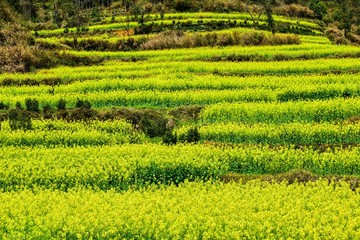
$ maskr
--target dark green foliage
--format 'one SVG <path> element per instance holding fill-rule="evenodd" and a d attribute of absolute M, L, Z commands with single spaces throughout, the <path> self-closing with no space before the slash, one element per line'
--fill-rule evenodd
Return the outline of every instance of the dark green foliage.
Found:
<path fill-rule="evenodd" d="M 39 103 L 37 99 L 25 99 L 25 102 L 26 110 L 34 112 L 38 112 L 40 111 L 39 107 Z"/>
<path fill-rule="evenodd" d="M 176 118 L 188 120 L 186 119 L 190 119 L 197 120 L 201 111 L 204 107 L 202 106 L 182 106 L 184 107 L 179 107 L 169 111 L 169 114 Z"/>
<path fill-rule="evenodd" d="M 57 104 L 57 109 L 60 110 L 65 110 L 66 108 L 66 100 L 62 99 L 60 99 Z"/>
<path fill-rule="evenodd" d="M 17 109 L 22 109 L 22 106 L 20 102 L 18 101 L 17 100 L 15 107 Z"/>
<path fill-rule="evenodd" d="M 168 119 L 164 115 L 164 114 L 159 111 L 154 110 L 150 109 L 135 109 L 121 108 L 119 109 L 114 109 L 110 111 L 105 112 L 97 116 L 99 120 L 103 120 L 103 121 L 115 119 L 124 119 L 129 122 L 133 125 L 134 129 L 143 131 L 146 135 L 152 138 L 155 137 L 160 137 L 164 135 L 167 129 Z"/>
<path fill-rule="evenodd" d="M 38 86 L 41 84 L 52 86 L 58 85 L 62 82 L 61 78 L 55 78 L 57 77 L 53 78 L 45 78 L 39 81 L 38 81 L 34 79 L 28 78 L 21 80 L 20 80 L 13 78 L 4 78 L 0 83 L 1 86 Z"/>
<path fill-rule="evenodd" d="M 174 135 L 171 130 L 167 130 L 164 135 L 162 139 L 162 142 L 167 145 L 176 145 L 177 141 L 177 136 L 176 132 Z"/>
<path fill-rule="evenodd" d="M 53 113 L 54 111 L 49 104 L 46 104 L 43 108 L 43 118 L 46 119 L 51 119 L 53 117 Z"/>
<path fill-rule="evenodd" d="M 75 107 L 77 108 L 86 109 L 91 109 L 91 103 L 87 100 L 85 100 L 77 99 Z"/>
<path fill-rule="evenodd" d="M 193 9 L 193 1 L 191 0 L 175 0 L 174 3 L 174 7 L 176 11 L 183 12 L 189 11 Z"/>
<path fill-rule="evenodd" d="M 161 114 L 158 113 L 154 111 L 145 111 L 142 115 L 140 120 L 139 123 L 139 127 L 145 134 L 151 138 L 156 137 L 162 136 L 165 134 L 166 130 L 167 119 Z"/>
<path fill-rule="evenodd" d="M 326 15 L 327 9 L 325 3 L 321 1 L 317 0 L 311 0 L 309 4 L 309 8 L 314 11 L 316 19 L 322 20 L 325 15 Z"/>
<path fill-rule="evenodd" d="M 52 86 L 60 85 L 62 81 L 62 79 L 58 77 L 55 77 L 51 78 L 46 78 L 41 80 L 41 83 L 45 85 Z"/>
<path fill-rule="evenodd" d="M 5 110 L 9 109 L 9 104 L 3 103 L 5 102 L 0 102 L 0 110 Z"/>
<path fill-rule="evenodd" d="M 196 143 L 200 141 L 201 137 L 197 127 L 191 127 L 187 132 L 187 133 L 180 136 L 179 135 L 179 140 L 183 142 L 192 143 Z"/>
<path fill-rule="evenodd" d="M 34 67 L 39 68 L 47 68 L 54 67 L 59 65 L 70 66 L 88 66 L 97 64 L 103 62 L 104 59 L 93 57 L 87 57 L 77 56 L 67 53 L 61 53 L 56 51 L 54 52 L 46 51 L 42 51 L 37 55 L 39 55 L 34 64 Z"/>
<path fill-rule="evenodd" d="M 96 118 L 97 113 L 96 111 L 89 108 L 77 108 L 75 109 L 67 110 L 64 118 L 67 121 L 71 122 L 78 121 L 82 121 L 86 122 L 97 119 Z"/>
<path fill-rule="evenodd" d="M 18 109 L 11 109 L 8 114 L 9 123 L 11 130 L 31 130 L 32 126 L 32 122 L 31 117 L 28 111 L 22 109 L 16 108 Z"/>
<path fill-rule="evenodd" d="M 353 94 L 352 90 L 351 90 L 347 88 L 346 88 L 343 93 L 342 96 L 342 97 L 347 98 L 349 98 L 353 96 Z"/>

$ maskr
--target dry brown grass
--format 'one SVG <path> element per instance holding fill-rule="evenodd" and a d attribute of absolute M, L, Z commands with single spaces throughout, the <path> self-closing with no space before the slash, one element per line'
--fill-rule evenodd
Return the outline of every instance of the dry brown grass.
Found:
<path fill-rule="evenodd" d="M 184 48 L 190 48 L 206 46 L 220 46 L 241 45 L 246 46 L 269 45 L 301 44 L 300 38 L 296 35 L 290 34 L 275 34 L 275 35 L 262 32 L 252 31 L 244 33 L 235 32 L 223 33 L 194 34 L 190 35 L 185 33 L 181 31 L 176 30 L 174 31 L 165 31 L 159 34 L 155 37 L 149 40 L 142 44 L 140 48 L 143 50 L 157 50 L 161 49 Z"/>

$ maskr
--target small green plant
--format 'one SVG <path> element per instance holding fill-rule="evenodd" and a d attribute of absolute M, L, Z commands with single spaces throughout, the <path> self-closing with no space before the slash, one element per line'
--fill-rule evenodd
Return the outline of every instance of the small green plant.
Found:
<path fill-rule="evenodd" d="M 32 126 L 32 121 L 30 116 L 27 111 L 22 109 L 16 108 L 17 109 L 12 109 L 10 110 L 8 115 L 9 123 L 11 130 L 22 130 L 26 131 L 27 130 L 31 130 Z"/>
<path fill-rule="evenodd" d="M 172 133 L 172 131 L 171 130 L 167 130 L 162 138 L 162 142 L 167 145 L 176 145 L 177 141 L 177 134 Z"/>
<path fill-rule="evenodd" d="M 66 100 L 62 99 L 60 99 L 57 104 L 57 109 L 60 110 L 65 110 L 66 108 Z"/>
<path fill-rule="evenodd" d="M 9 104 L 3 103 L 5 102 L 0 102 L 0 110 L 8 110 L 9 108 Z"/>
<path fill-rule="evenodd" d="M 20 102 L 18 101 L 17 100 L 15 107 L 17 109 L 22 109 L 22 106 Z"/>
<path fill-rule="evenodd" d="M 148 136 L 151 138 L 163 136 L 165 134 L 166 130 L 167 119 L 161 114 L 153 111 L 146 111 L 141 114 L 141 118 L 139 122 L 139 126 L 142 131 Z"/>
<path fill-rule="evenodd" d="M 44 119 L 51 119 L 53 114 L 53 110 L 50 105 L 51 104 L 46 104 L 43 108 L 43 115 Z"/>
<path fill-rule="evenodd" d="M 87 100 L 85 100 L 77 99 L 75 107 L 78 108 L 87 109 L 91 109 L 91 107 L 92 107 L 90 102 Z"/>
<path fill-rule="evenodd" d="M 39 103 L 37 99 L 26 99 L 25 102 L 26 110 L 34 112 L 37 112 L 41 111 L 39 109 Z"/>
<path fill-rule="evenodd" d="M 197 127 L 192 127 L 184 134 L 179 137 L 179 140 L 182 142 L 192 143 L 196 143 L 200 141 L 200 134 Z"/>

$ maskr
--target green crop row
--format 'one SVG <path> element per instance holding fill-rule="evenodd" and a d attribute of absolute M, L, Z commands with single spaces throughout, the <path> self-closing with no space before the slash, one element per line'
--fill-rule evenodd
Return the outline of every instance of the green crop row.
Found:
<path fill-rule="evenodd" d="M 231 143 L 252 144 L 286 145 L 307 145 L 330 144 L 360 144 L 360 124 L 343 124 L 323 123 L 319 124 L 309 123 L 304 124 L 300 123 L 274 124 L 232 124 L 234 123 L 224 124 L 221 123 L 202 126 L 199 130 L 202 141 L 210 141 Z M 177 131 L 178 135 L 186 132 L 189 128 L 185 127 Z"/>
<path fill-rule="evenodd" d="M 232 90 L 196 90 L 171 92 L 155 91 L 117 91 L 105 92 L 73 93 L 53 94 L 49 93 L 37 95 L 31 95 L 9 96 L 0 95 L 1 99 L 12 107 L 15 107 L 16 102 L 24 103 L 26 99 L 34 97 L 40 102 L 40 107 L 47 105 L 49 105 L 54 108 L 60 99 L 66 99 L 67 103 L 67 107 L 75 107 L 77 99 L 84 99 L 90 101 L 94 108 L 104 108 L 124 106 L 137 107 L 145 106 L 158 107 L 173 107 L 185 105 L 197 105 L 212 104 L 222 102 L 255 101 L 270 101 L 275 100 L 273 96 L 266 94 L 271 94 L 272 90 L 265 90 L 253 89 L 244 91 Z"/>
<path fill-rule="evenodd" d="M 192 19 L 215 19 L 238 20 L 236 19 L 242 20 L 251 19 L 250 15 L 247 13 L 223 13 L 203 12 L 186 12 L 182 13 L 167 13 L 163 16 L 165 20 L 182 20 L 191 18 Z M 274 15 L 274 19 L 279 22 L 281 21 L 293 24 L 295 25 L 298 24 L 302 26 L 306 26 L 316 28 L 320 28 L 317 24 L 307 19 L 302 19 L 298 21 L 282 16 Z M 159 20 L 160 16 L 153 14 L 149 14 L 145 16 L 147 20 Z M 126 15 L 121 17 L 116 17 L 114 21 L 126 21 Z M 110 17 L 104 20 L 105 23 L 111 21 Z M 262 16 L 261 20 L 265 21 L 266 17 Z"/>
<path fill-rule="evenodd" d="M 353 99 L 335 99 L 323 101 L 308 101 L 277 103 L 238 103 L 234 104 L 226 103 L 208 106 L 202 111 L 201 118 L 203 123 L 227 122 L 242 123 L 272 123 L 276 124 L 294 122 L 305 122 L 309 123 L 314 122 L 326 122 L 341 121 L 360 116 L 360 101 L 357 97 Z"/>
<path fill-rule="evenodd" d="M 340 96 L 346 89 L 348 92 L 348 97 L 357 95 L 360 87 L 359 80 L 360 74 L 324 75 L 313 75 L 305 76 L 301 75 L 281 76 L 249 76 L 241 78 L 234 76 L 221 76 L 209 74 L 205 75 L 198 75 L 189 73 L 177 74 L 161 74 L 145 77 L 140 72 L 138 77 L 130 76 L 128 77 L 124 76 L 117 78 L 107 78 L 96 80 L 84 80 L 72 82 L 72 80 L 54 79 L 59 81 L 59 85 L 54 87 L 54 94 L 104 92 L 117 91 L 121 90 L 130 91 L 175 91 L 198 90 L 249 90 L 253 89 L 266 90 L 266 89 L 273 90 L 280 100 L 286 96 L 286 94 L 300 97 L 305 94 L 320 95 L 312 97 L 315 99 L 319 98 L 321 94 L 325 94 L 324 98 L 331 93 L 330 97 Z M 32 86 L 21 85 L 21 81 L 0 88 L 0 95 L 5 96 L 37 95 L 42 94 L 48 94 L 50 88 L 46 82 L 46 79 L 33 80 L 40 85 L 35 85 L 31 83 Z"/>
<path fill-rule="evenodd" d="M 245 185 L 233 183 L 229 184 L 189 183 L 183 184 L 179 187 L 172 186 L 167 188 L 144 191 L 131 191 L 124 193 L 118 193 L 114 191 L 102 192 L 97 192 L 86 190 L 64 192 L 56 191 L 31 191 L 27 190 L 19 192 L 0 193 L 0 235 L 2 239 L 22 239 L 26 238 L 47 239 L 194 239 L 275 239 L 281 238 L 298 239 L 358 239 L 360 235 L 359 229 L 360 215 L 359 207 L 360 197 L 358 193 L 354 193 L 346 184 L 330 184 L 326 181 L 319 181 L 306 186 L 300 185 L 273 184 L 254 182 Z"/>
<path fill-rule="evenodd" d="M 103 122 L 99 121 L 69 123 L 61 120 L 49 121 L 33 120 L 31 125 L 31 130 L 11 130 L 8 122 L 1 122 L 0 141 L 0 147 L 11 146 L 39 146 L 50 147 L 50 148 L 58 146 L 92 146 L 113 145 L 118 144 L 140 142 L 144 140 L 144 136 L 138 132 L 134 132 L 132 126 L 124 121 L 107 121 Z"/>
<path fill-rule="evenodd" d="M 209 145 L 184 145 L 168 146 L 149 144 L 133 145 L 124 145 L 96 147 L 77 147 L 71 148 L 57 147 L 52 149 L 41 147 L 1 147 L 0 152 L 2 157 L 0 161 L 0 188 L 4 191 L 38 187 L 42 188 L 66 190 L 72 188 L 82 187 L 105 190 L 113 188 L 118 189 L 127 189 L 131 187 L 147 186 L 151 184 L 168 184 L 173 183 L 178 184 L 184 181 L 219 179 L 224 173 L 235 172 L 243 174 L 274 174 L 281 173 L 296 169 L 303 169 L 321 175 L 360 175 L 360 148 L 326 150 L 322 152 L 310 148 L 298 149 L 280 147 L 273 149 L 267 146 L 243 146 L 224 148 L 216 148 Z"/>
<path fill-rule="evenodd" d="M 49 104 L 54 107 L 59 99 L 67 99 L 69 107 L 74 107 L 77 98 L 89 100 L 95 108 L 104 108 L 114 106 L 146 106 L 169 107 L 198 104 L 205 105 L 223 102 L 237 102 L 241 101 L 252 102 L 267 101 L 316 100 L 344 97 L 345 98 L 360 96 L 360 86 L 358 82 L 359 74 L 346 74 L 339 76 L 332 75 L 324 76 L 285 76 L 279 77 L 255 76 L 240 78 L 232 76 L 223 77 L 214 75 L 175 74 L 167 75 L 163 74 L 146 78 L 113 78 L 94 81 L 81 81 L 66 85 L 61 85 L 53 87 L 44 85 L 34 86 L 8 86 L 0 89 L 0 100 L 13 107 L 18 100 L 22 103 L 28 98 L 37 98 L 42 106 Z"/>
<path fill-rule="evenodd" d="M 47 93 L 42 94 L 4 95 L 0 95 L 3 102 L 11 107 L 15 107 L 17 102 L 24 103 L 26 99 L 35 98 L 39 101 L 41 108 L 48 105 L 54 109 L 60 99 L 66 99 L 67 107 L 75 107 L 77 100 L 82 99 L 88 100 L 94 108 L 127 107 L 161 107 L 165 108 L 170 107 L 175 107 L 187 105 L 208 105 L 220 103 L 255 102 L 269 102 L 280 101 L 285 102 L 295 100 L 307 100 L 328 99 L 342 97 L 355 97 L 359 96 L 359 88 L 342 88 L 340 89 L 333 89 L 329 88 L 319 89 L 314 88 L 305 90 L 298 87 L 299 91 L 286 90 L 278 92 L 270 89 L 219 90 L 200 90 L 176 91 L 172 92 L 166 91 L 149 90 L 145 91 L 126 91 L 122 90 L 116 91 L 100 91 L 77 93 L 73 92 L 65 93 L 52 93 L 50 88 Z M 307 116 L 298 116 L 302 118 Z M 340 118 L 343 116 L 337 116 Z"/>
<path fill-rule="evenodd" d="M 126 58 L 133 57 L 150 59 L 148 61 L 172 61 L 195 60 L 210 60 L 214 57 L 225 57 L 235 55 L 241 56 L 245 59 L 247 57 L 256 60 L 257 55 L 259 59 L 271 60 L 285 56 L 289 58 L 304 57 L 310 58 L 333 57 L 345 55 L 358 54 L 360 51 L 358 47 L 350 46 L 341 46 L 321 44 L 300 44 L 302 45 L 280 46 L 250 46 L 243 47 L 241 46 L 231 46 L 219 48 L 212 48 L 206 47 L 190 49 L 175 49 L 169 50 L 147 51 L 125 52 L 97 52 L 93 51 L 89 52 L 83 51 L 79 52 L 73 51 L 69 51 L 69 53 L 79 56 L 91 56 L 113 58 Z"/>
<path fill-rule="evenodd" d="M 166 14 L 166 17 L 162 20 L 157 17 L 157 15 L 150 15 L 146 16 L 147 21 L 151 19 L 151 23 L 155 24 L 172 25 L 175 19 L 175 23 L 193 23 L 197 23 L 200 19 L 202 24 L 210 22 L 230 21 L 239 20 L 242 22 L 246 20 L 248 24 L 252 26 L 253 22 L 249 14 L 243 13 L 227 14 L 207 13 L 182 13 L 180 14 L 174 13 L 170 14 Z M 133 19 L 128 24 L 126 21 L 126 17 L 118 17 L 113 20 L 110 18 L 104 20 L 101 24 L 94 25 L 87 27 L 88 31 L 105 30 L 125 30 L 128 26 L 131 28 L 139 27 L 141 25 Z M 321 27 L 316 23 L 304 20 L 297 21 L 281 16 L 274 16 L 274 20 L 277 22 L 291 25 L 296 26 L 308 28 L 316 30 L 321 30 Z M 37 31 L 37 35 L 41 37 L 52 36 L 63 34 L 65 29 L 61 28 L 62 29 L 47 30 L 43 30 Z M 78 29 L 74 28 L 68 28 L 68 33 L 76 33 Z M 259 24 L 266 24 L 266 18 L 262 17 L 259 21 Z"/>
<path fill-rule="evenodd" d="M 252 62 L 228 62 L 225 64 L 221 62 L 193 61 L 164 61 L 154 62 L 150 61 L 138 62 L 128 62 L 110 61 L 100 66 L 84 67 L 60 67 L 47 70 L 42 70 L 35 73 L 21 74 L 4 74 L 0 75 L 0 81 L 2 82 L 7 79 L 23 80 L 30 79 L 39 80 L 47 78 L 60 78 L 66 80 L 80 80 L 110 78 L 121 77 L 142 76 L 146 73 L 147 75 L 164 74 L 183 74 L 184 72 L 189 74 L 208 74 L 245 76 L 250 75 L 284 75 L 334 73 L 340 73 L 344 71 L 357 72 L 360 68 L 360 64 L 357 58 L 346 58 L 344 59 L 329 59 L 303 60 L 298 60 L 281 62 L 277 61 L 267 62 L 258 62 L 255 64 Z"/>

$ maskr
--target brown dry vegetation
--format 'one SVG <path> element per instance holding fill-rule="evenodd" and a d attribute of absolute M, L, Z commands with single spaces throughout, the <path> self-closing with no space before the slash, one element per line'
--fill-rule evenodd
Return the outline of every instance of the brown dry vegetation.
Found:
<path fill-rule="evenodd" d="M 246 46 L 269 45 L 301 44 L 300 38 L 296 35 L 288 34 L 277 34 L 273 35 L 262 32 L 250 31 L 252 32 L 241 33 L 237 32 L 221 33 L 194 34 L 190 35 L 185 33 L 181 31 L 176 31 L 172 30 L 163 32 L 141 45 L 141 49 L 144 50 L 170 49 L 173 48 L 190 48 L 206 46 L 222 46 L 239 45 Z"/>

